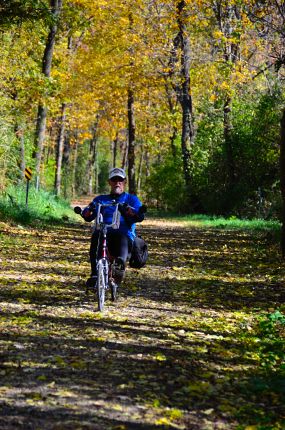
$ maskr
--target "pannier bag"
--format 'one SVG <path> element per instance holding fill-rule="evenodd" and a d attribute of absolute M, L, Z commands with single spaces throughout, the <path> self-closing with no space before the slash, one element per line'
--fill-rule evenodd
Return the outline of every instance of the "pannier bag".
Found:
<path fill-rule="evenodd" d="M 148 256 L 148 247 L 145 241 L 140 237 L 135 237 L 133 244 L 131 255 L 129 262 L 130 267 L 132 268 L 136 268 L 138 269 L 144 267 L 146 264 Z"/>

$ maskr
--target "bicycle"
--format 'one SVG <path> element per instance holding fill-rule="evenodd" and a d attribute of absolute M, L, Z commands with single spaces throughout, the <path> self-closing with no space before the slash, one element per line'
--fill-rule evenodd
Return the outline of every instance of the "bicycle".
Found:
<path fill-rule="evenodd" d="M 94 208 L 97 212 L 95 225 L 95 229 L 99 230 L 99 238 L 96 256 L 97 266 L 97 277 L 96 282 L 92 282 L 92 277 L 86 282 L 87 290 L 95 288 L 97 292 L 98 304 L 98 309 L 101 313 L 104 309 L 106 291 L 110 288 L 112 301 L 115 301 L 117 297 L 117 290 L 118 286 L 113 276 L 115 267 L 114 268 L 115 261 L 113 257 L 109 254 L 107 244 L 107 232 L 108 228 L 118 229 L 120 225 L 120 213 L 118 209 L 119 203 L 114 202 L 106 204 L 97 203 Z M 112 223 L 108 224 L 103 221 L 103 216 L 102 212 L 106 206 L 115 206 L 115 210 L 113 216 Z M 75 213 L 82 214 L 82 210 L 78 205 L 74 209 Z"/>

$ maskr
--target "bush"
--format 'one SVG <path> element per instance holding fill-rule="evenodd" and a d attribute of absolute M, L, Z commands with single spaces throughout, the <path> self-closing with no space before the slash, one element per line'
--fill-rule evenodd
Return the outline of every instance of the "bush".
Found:
<path fill-rule="evenodd" d="M 198 127 L 193 152 L 193 179 L 192 188 L 205 212 L 220 215 L 234 215 L 246 217 L 280 218 L 279 165 L 279 149 L 278 144 L 280 128 L 280 113 L 281 97 L 277 90 L 274 94 L 266 94 L 256 96 L 252 94 L 245 94 L 237 99 L 233 100 L 232 113 L 231 153 L 233 161 L 233 167 L 228 167 L 228 149 L 224 146 L 222 115 L 222 106 L 218 105 L 213 109 L 210 103 L 203 105 L 203 114 L 197 123 Z"/>
<path fill-rule="evenodd" d="M 175 159 L 170 156 L 165 159 L 163 163 L 159 163 L 155 164 L 150 176 L 146 179 L 146 198 L 149 205 L 154 206 L 158 209 L 166 210 L 179 213 L 183 211 L 185 198 L 185 190 L 182 166 L 182 163 L 180 159 Z"/>
<path fill-rule="evenodd" d="M 37 191 L 31 186 L 28 197 L 28 206 L 26 206 L 26 192 L 24 183 L 22 187 L 9 186 L 0 196 L 0 219 L 8 221 L 15 221 L 22 224 L 30 224 L 36 220 L 39 222 L 59 222 L 61 221 L 75 219 L 75 215 L 72 210 L 69 203 L 63 199 L 59 198 L 52 194 L 43 190 Z"/>
<path fill-rule="evenodd" d="M 262 340 L 260 349 L 261 365 L 267 369 L 273 371 L 281 370 L 285 377 L 285 315 L 279 309 L 275 311 L 270 313 L 265 316 L 260 318 L 259 327 L 259 335 Z"/>

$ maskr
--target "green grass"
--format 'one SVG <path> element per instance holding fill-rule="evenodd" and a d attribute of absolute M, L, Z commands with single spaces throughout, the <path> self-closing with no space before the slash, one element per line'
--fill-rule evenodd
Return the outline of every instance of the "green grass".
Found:
<path fill-rule="evenodd" d="M 280 231 L 281 224 L 278 220 L 248 219 L 240 219 L 236 217 L 232 217 L 226 218 L 213 216 L 199 215 L 180 216 L 178 219 L 193 222 L 198 222 L 203 226 L 224 229 L 246 229 L 264 231 Z"/>
<path fill-rule="evenodd" d="M 189 223 L 189 225 L 208 228 L 226 229 L 249 230 L 256 231 L 271 232 L 275 236 L 279 236 L 281 229 L 281 223 L 277 220 L 251 219 L 241 219 L 234 216 L 226 217 L 211 215 L 198 214 L 188 215 L 178 215 L 166 213 L 159 213 L 159 212 L 150 210 L 146 216 L 150 218 L 154 217 L 163 218 L 170 220 L 177 221 L 184 221 Z"/>
<path fill-rule="evenodd" d="M 50 193 L 43 190 L 37 191 L 31 187 L 29 191 L 28 200 L 28 204 L 26 207 L 26 189 L 22 187 L 9 186 L 0 197 L 0 219 L 3 221 L 13 221 L 24 225 L 36 223 L 58 223 L 66 221 L 72 221 L 76 219 L 76 216 L 70 206 L 69 202 Z"/>

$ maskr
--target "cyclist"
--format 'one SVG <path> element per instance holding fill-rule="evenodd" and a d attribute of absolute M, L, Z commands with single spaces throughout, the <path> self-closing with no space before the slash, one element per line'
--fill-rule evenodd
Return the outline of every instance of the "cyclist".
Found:
<path fill-rule="evenodd" d="M 112 168 L 109 173 L 109 177 L 108 181 L 110 188 L 110 194 L 97 196 L 93 200 L 82 212 L 83 219 L 89 222 L 96 218 L 96 203 L 106 204 L 115 201 L 119 203 L 119 210 L 121 214 L 120 221 L 120 225 L 118 230 L 108 229 L 107 236 L 107 241 L 109 252 L 115 259 L 115 269 L 114 277 L 117 283 L 121 282 L 123 278 L 125 270 L 125 266 L 128 255 L 131 251 L 133 241 L 136 235 L 135 223 L 143 221 L 144 217 L 143 208 L 142 204 L 137 196 L 125 192 L 126 180 L 126 174 L 123 168 Z M 90 249 L 91 276 L 87 282 L 95 283 L 97 275 L 96 258 L 98 243 L 99 233 L 96 229 L 92 235 Z M 109 206 L 104 209 L 103 218 L 104 222 L 111 223 L 114 211 L 114 206 Z"/>

